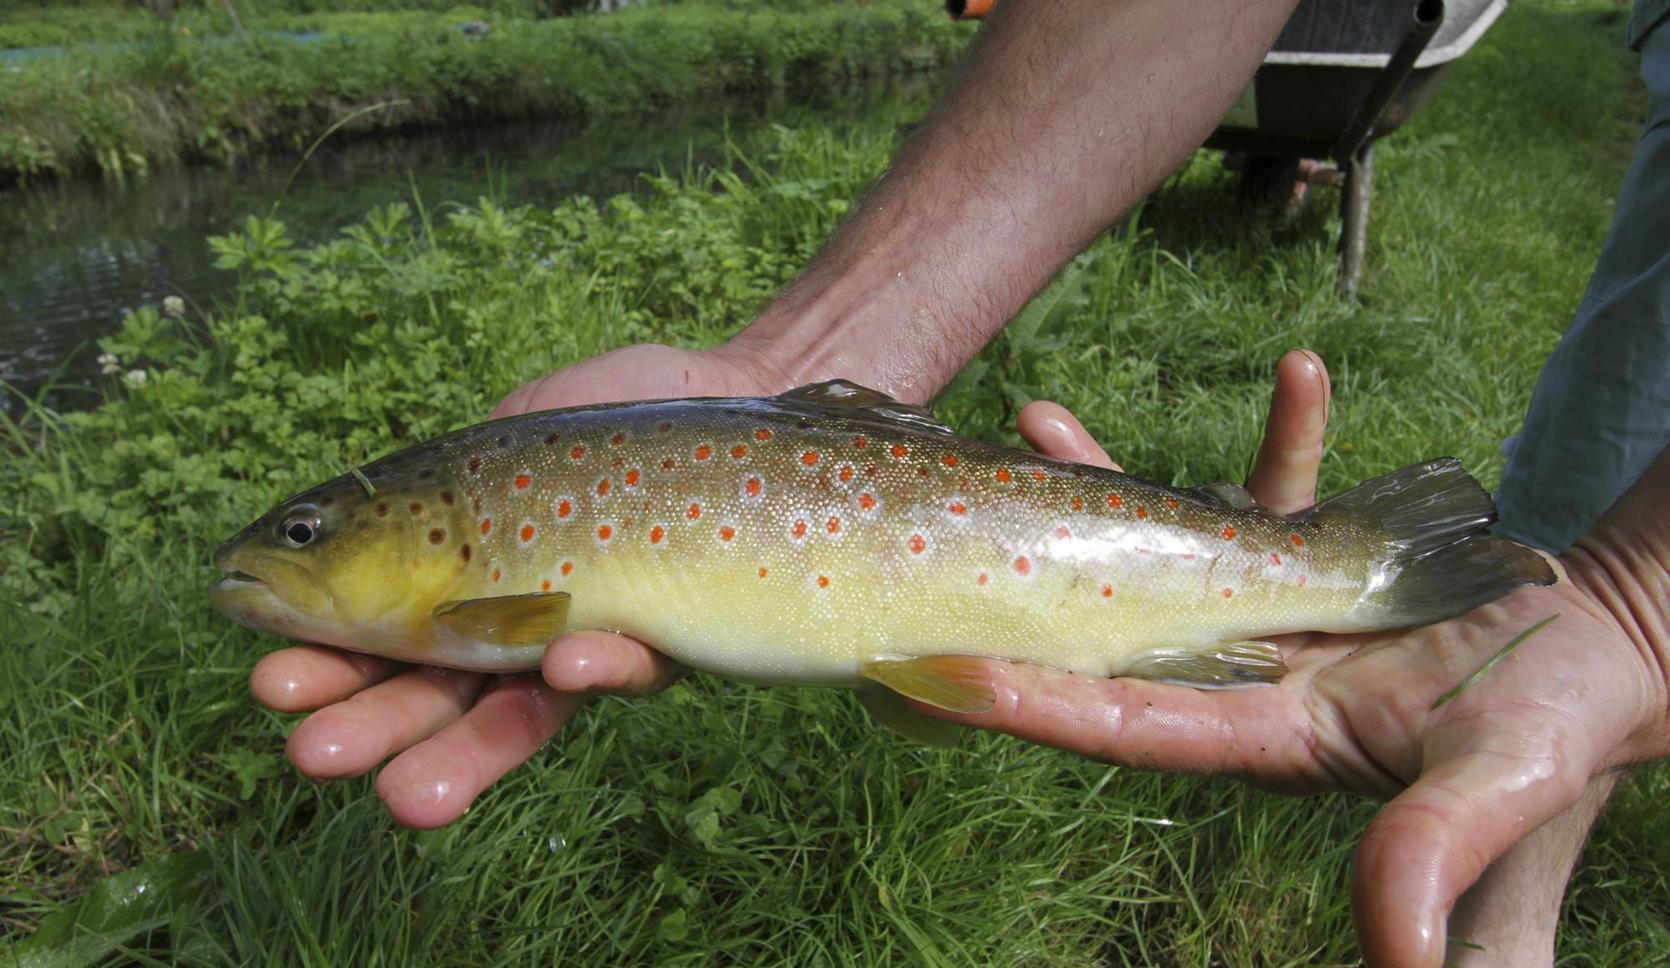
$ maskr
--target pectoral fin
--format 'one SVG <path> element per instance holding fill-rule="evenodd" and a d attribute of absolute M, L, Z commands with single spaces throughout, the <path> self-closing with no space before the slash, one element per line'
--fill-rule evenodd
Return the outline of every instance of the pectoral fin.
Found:
<path fill-rule="evenodd" d="M 995 703 L 995 694 L 980 659 L 968 656 L 947 655 L 910 658 L 877 658 L 861 662 L 859 673 L 865 679 L 878 683 L 899 694 L 948 711 L 970 713 L 988 711 Z"/>
<path fill-rule="evenodd" d="M 564 591 L 476 599 L 448 601 L 436 606 L 432 614 L 437 621 L 458 635 L 480 642 L 503 646 L 542 645 L 566 630 L 570 595 Z"/>
<path fill-rule="evenodd" d="M 1223 688 L 1279 681 L 1288 671 L 1279 648 L 1274 643 L 1248 640 L 1197 650 L 1176 649 L 1155 651 L 1138 657 L 1117 673 L 1122 676 L 1162 681 L 1199 688 Z"/>
<path fill-rule="evenodd" d="M 928 745 L 943 747 L 955 746 L 961 733 L 961 728 L 953 724 L 924 715 L 908 705 L 901 695 L 876 683 L 865 683 L 857 689 L 858 698 L 872 715 L 883 724 L 908 739 Z"/>

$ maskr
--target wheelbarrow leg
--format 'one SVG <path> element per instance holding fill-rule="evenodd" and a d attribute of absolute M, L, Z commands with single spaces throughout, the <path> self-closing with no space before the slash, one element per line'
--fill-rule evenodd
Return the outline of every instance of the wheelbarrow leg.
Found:
<path fill-rule="evenodd" d="M 1362 273 L 1365 254 L 1373 170 L 1374 143 L 1370 139 L 1351 155 L 1345 165 L 1345 179 L 1341 197 L 1340 278 L 1339 285 L 1341 293 L 1348 298 L 1355 298 Z"/>

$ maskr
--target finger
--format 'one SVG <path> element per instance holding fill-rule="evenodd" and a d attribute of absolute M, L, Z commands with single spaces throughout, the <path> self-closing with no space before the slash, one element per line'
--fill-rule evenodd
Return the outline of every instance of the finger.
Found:
<path fill-rule="evenodd" d="M 631 696 L 644 695 L 661 690 L 682 675 L 683 668 L 662 654 L 626 636 L 598 631 L 584 631 L 567 634 L 555 640 L 545 653 L 541 671 L 547 684 L 561 692 L 598 692 Z"/>
<path fill-rule="evenodd" d="M 1050 401 L 1034 401 L 1023 408 L 1017 418 L 1017 429 L 1024 439 L 1038 452 L 1052 458 L 1117 470 L 1121 469 L 1066 407 Z"/>
<path fill-rule="evenodd" d="M 468 712 L 433 736 L 397 757 L 377 775 L 376 790 L 394 819 L 405 826 L 424 829 L 441 826 L 459 818 L 483 790 L 536 753 L 584 702 L 584 695 L 555 692 L 532 674 L 498 677 Z"/>
<path fill-rule="evenodd" d="M 1328 374 L 1320 358 L 1309 350 L 1297 349 L 1286 353 L 1278 364 L 1276 386 L 1271 401 L 1264 438 L 1246 486 L 1257 501 L 1277 513 L 1292 513 L 1315 504 L 1316 478 L 1323 450 L 1331 390 Z"/>
<path fill-rule="evenodd" d="M 361 692 L 344 701 L 325 707 L 304 720 L 289 736 L 286 754 L 301 773 L 316 780 L 361 775 L 388 757 L 427 738 L 468 710 L 486 683 L 486 675 L 421 666 Z"/>
<path fill-rule="evenodd" d="M 387 678 L 400 668 L 400 664 L 384 659 L 317 646 L 300 646 L 280 650 L 263 657 L 251 672 L 250 687 L 252 695 L 263 705 L 280 712 L 296 712 L 312 710 L 337 702 Z"/>
<path fill-rule="evenodd" d="M 1587 769 L 1557 764 L 1553 757 L 1508 756 L 1479 750 L 1463 755 L 1425 773 L 1413 786 L 1387 804 L 1372 821 L 1357 849 L 1353 885 L 1354 911 L 1364 956 L 1370 964 L 1436 966 L 1444 962 L 1447 919 L 1461 893 L 1478 879 L 1489 865 L 1517 841 L 1572 804 L 1583 792 Z"/>
<path fill-rule="evenodd" d="M 991 660 L 987 662 L 996 702 L 983 713 L 952 713 L 918 704 L 917 708 L 939 718 L 1005 733 L 1109 763 L 1140 768 L 1193 773 L 1232 773 L 1286 790 L 1312 789 L 1307 778 L 1314 769 L 1308 739 L 1309 721 L 1287 692 L 1276 688 L 1252 688 L 1211 692 L 1129 678 L 1101 679 L 1062 673 L 1035 666 Z"/>
<path fill-rule="evenodd" d="M 493 419 L 520 414 L 526 412 L 528 408 L 528 403 L 540 381 L 536 380 L 524 384 L 511 391 L 494 409 L 489 415 L 489 419 Z"/>

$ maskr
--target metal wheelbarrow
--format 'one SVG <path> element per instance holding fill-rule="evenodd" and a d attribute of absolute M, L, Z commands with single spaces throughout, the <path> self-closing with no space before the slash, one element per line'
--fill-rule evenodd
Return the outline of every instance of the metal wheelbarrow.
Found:
<path fill-rule="evenodd" d="M 1341 184 L 1340 289 L 1354 297 L 1363 271 L 1374 164 L 1374 141 L 1394 131 L 1433 95 L 1435 80 L 1447 65 L 1468 51 L 1508 5 L 1503 0 L 1302 0 L 1250 85 L 1206 143 L 1206 147 L 1247 154 L 1241 183 L 1245 194 L 1259 194 L 1296 181 L 1301 159 L 1331 159 L 1337 166 L 1336 180 Z"/>
<path fill-rule="evenodd" d="M 1372 178 L 1374 141 L 1399 128 L 1434 92 L 1433 82 L 1448 64 L 1466 53 L 1506 8 L 1508 0 L 1301 0 L 1260 69 L 1204 146 L 1247 156 L 1242 171 L 1243 194 L 1258 195 L 1296 184 L 1303 159 L 1332 159 L 1338 167 L 1331 180 L 1342 185 L 1340 289 L 1354 297 L 1362 275 Z M 953 19 L 984 17 L 998 0 L 944 0 Z"/>

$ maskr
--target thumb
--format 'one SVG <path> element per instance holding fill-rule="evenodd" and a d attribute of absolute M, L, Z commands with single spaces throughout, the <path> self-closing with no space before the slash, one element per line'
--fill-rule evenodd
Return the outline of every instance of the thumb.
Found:
<path fill-rule="evenodd" d="M 1458 898 L 1508 848 L 1579 798 L 1589 771 L 1561 763 L 1556 755 L 1526 756 L 1475 750 L 1433 768 L 1378 813 L 1358 845 L 1353 883 L 1353 904 L 1362 952 L 1368 964 L 1379 966 L 1439 966 L 1445 960 L 1447 920 Z"/>

